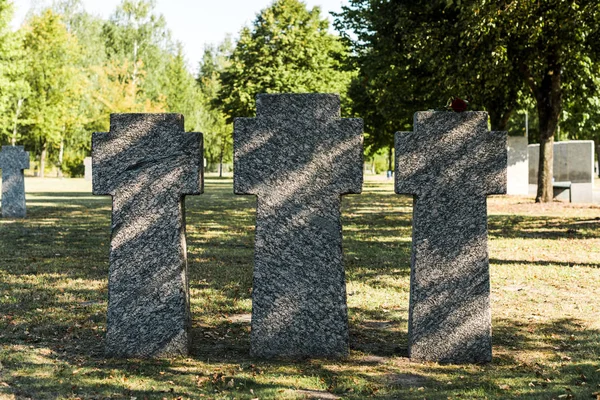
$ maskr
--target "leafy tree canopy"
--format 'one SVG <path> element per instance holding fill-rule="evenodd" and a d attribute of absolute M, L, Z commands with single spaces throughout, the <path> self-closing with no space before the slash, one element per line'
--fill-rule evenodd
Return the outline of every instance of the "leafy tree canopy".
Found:
<path fill-rule="evenodd" d="M 354 83 L 353 98 L 358 109 L 366 112 L 366 125 L 373 137 L 371 141 L 375 146 L 392 143 L 392 125 L 397 130 L 405 129 L 410 123 L 412 113 L 420 109 L 438 108 L 451 95 L 469 97 L 474 108 L 490 112 L 492 129 L 505 129 L 511 115 L 522 101 L 530 96 L 536 102 L 541 148 L 538 201 L 552 200 L 552 142 L 565 102 L 573 101 L 585 105 L 585 99 L 598 91 L 593 79 L 599 72 L 599 49 L 600 9 L 596 0 L 506 0 L 498 1 L 476 0 L 397 0 L 393 1 L 371 0 L 350 0 L 350 4 L 337 16 L 336 25 L 353 47 L 354 61 L 360 70 L 359 80 Z"/>
<path fill-rule="evenodd" d="M 346 56 L 346 50 L 339 38 L 328 32 L 329 20 L 321 18 L 319 7 L 308 10 L 305 4 L 298 0 L 276 0 L 272 5 L 260 12 L 251 27 L 246 27 L 241 31 L 240 38 L 230 58 L 230 64 L 220 76 L 222 86 L 216 102 L 227 114 L 229 122 L 235 117 L 252 116 L 255 108 L 255 96 L 260 93 L 299 92 L 333 92 L 344 94 L 351 74 L 342 70 L 343 61 Z"/>

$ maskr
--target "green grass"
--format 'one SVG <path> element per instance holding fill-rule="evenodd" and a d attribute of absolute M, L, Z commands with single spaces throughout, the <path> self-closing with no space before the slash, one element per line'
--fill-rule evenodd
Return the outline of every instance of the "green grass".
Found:
<path fill-rule="evenodd" d="M 27 179 L 28 192 L 28 217 L 24 220 L 0 219 L 0 398 L 15 399 L 194 398 L 235 399 L 304 398 L 500 399 L 511 398 L 544 399 L 595 398 L 600 386 L 600 207 L 562 204 L 537 205 L 527 198 L 492 197 L 489 201 L 489 214 L 494 356 L 491 365 L 445 365 L 411 362 L 406 358 L 412 199 L 393 194 L 391 181 L 367 180 L 363 195 L 345 197 L 343 204 L 344 244 L 351 337 L 351 356 L 346 361 L 322 360 L 266 362 L 249 358 L 249 323 L 255 200 L 252 196 L 233 196 L 231 179 L 206 179 L 205 195 L 187 198 L 187 234 L 193 320 L 193 346 L 189 357 L 171 360 L 116 360 L 103 358 L 103 338 L 105 330 L 111 198 L 90 195 L 90 184 L 81 180 Z"/>

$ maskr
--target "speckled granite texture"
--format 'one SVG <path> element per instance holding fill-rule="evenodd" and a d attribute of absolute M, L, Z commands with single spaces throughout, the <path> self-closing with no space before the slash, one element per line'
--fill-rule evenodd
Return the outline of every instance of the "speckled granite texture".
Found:
<path fill-rule="evenodd" d="M 26 202 L 25 197 L 24 174 L 23 170 L 29 168 L 30 164 L 29 157 L 29 153 L 24 151 L 23 146 L 2 146 L 0 153 L 0 169 L 2 169 L 2 216 L 6 218 L 24 218 L 26 215 Z"/>
<path fill-rule="evenodd" d="M 414 132 L 400 132 L 396 134 L 396 194 L 414 194 L 410 303 L 409 308 L 409 354 L 412 359 L 452 363 L 475 363 L 491 361 L 491 325 L 489 263 L 487 245 L 487 212 L 486 195 L 506 193 L 507 146 L 506 132 L 488 132 L 486 112 L 418 112 L 414 118 Z"/>
<path fill-rule="evenodd" d="M 110 252 L 108 315 L 107 319 L 106 354 L 113 357 L 155 357 L 184 355 L 188 353 L 190 319 L 185 236 L 184 195 L 199 194 L 203 191 L 202 146 L 202 133 L 184 133 L 183 115 L 175 114 L 112 114 L 110 133 L 94 133 L 92 142 L 93 160 L 93 193 L 97 195 L 111 195 L 113 199 L 112 232 Z"/>
<path fill-rule="evenodd" d="M 234 139 L 234 189 L 236 194 L 252 194 L 258 196 L 257 211 L 251 342 L 251 356 L 264 358 L 343 357 L 348 354 L 348 327 L 344 270 L 342 258 L 342 235 L 340 217 L 340 195 L 362 192 L 362 119 L 340 119 L 340 101 L 338 95 L 324 94 L 257 95 L 257 118 L 239 118 L 235 120 Z"/>

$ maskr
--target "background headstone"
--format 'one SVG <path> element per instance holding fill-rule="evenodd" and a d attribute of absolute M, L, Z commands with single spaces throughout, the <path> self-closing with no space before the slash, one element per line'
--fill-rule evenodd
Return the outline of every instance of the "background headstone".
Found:
<path fill-rule="evenodd" d="M 553 163 L 553 175 L 555 182 L 571 182 L 571 199 L 573 203 L 592 203 L 594 200 L 593 192 L 594 188 L 594 141 L 582 140 L 580 141 L 569 141 L 555 142 L 553 148 L 554 152 Z M 528 146 L 529 160 L 529 175 L 530 193 L 535 193 L 537 190 L 537 179 L 539 164 L 539 144 L 533 144 Z M 556 198 L 561 200 L 568 201 L 569 197 L 568 191 L 564 191 Z"/>
<path fill-rule="evenodd" d="M 409 357 L 419 360 L 458 363 L 491 361 L 491 328 L 489 262 L 487 247 L 487 216 L 486 195 L 506 193 L 507 144 L 505 132 L 489 132 L 487 128 L 488 115 L 483 112 L 432 112 L 416 112 L 414 119 L 414 132 L 398 132 L 395 139 L 396 159 L 396 194 L 414 194 L 410 303 L 409 308 Z"/>
<path fill-rule="evenodd" d="M 521 136 L 508 136 L 507 140 L 508 152 L 507 179 L 507 195 L 521 195 L 525 196 L 529 194 L 529 168 L 528 145 L 528 138 Z"/>
<path fill-rule="evenodd" d="M 24 151 L 23 146 L 2 146 L 0 153 L 0 169 L 2 169 L 2 216 L 8 218 L 24 218 L 26 215 L 26 205 L 24 179 L 24 169 L 28 169 L 30 164 L 29 157 L 29 153 Z"/>
<path fill-rule="evenodd" d="M 190 318 L 185 236 L 184 195 L 203 193 L 202 133 L 185 133 L 183 116 L 176 114 L 112 114 L 110 133 L 94 133 L 92 146 L 93 158 L 93 193 L 99 195 L 107 194 L 113 197 L 112 233 L 110 250 L 109 293 L 106 344 L 107 355 L 118 357 L 143 357 L 185 355 L 188 351 Z"/>
<path fill-rule="evenodd" d="M 348 355 L 348 329 L 345 282 L 342 254 L 342 235 L 340 217 L 340 195 L 361 192 L 363 175 L 362 119 L 340 119 L 340 101 L 338 95 L 324 94 L 257 95 L 257 118 L 236 118 L 234 133 L 234 190 L 236 194 L 253 194 L 258 196 L 257 204 L 251 347 L 252 357 L 299 357 L 344 356 Z"/>
<path fill-rule="evenodd" d="M 92 181 L 93 174 L 92 173 L 92 157 L 85 157 L 84 160 L 84 179 L 87 181 Z"/>

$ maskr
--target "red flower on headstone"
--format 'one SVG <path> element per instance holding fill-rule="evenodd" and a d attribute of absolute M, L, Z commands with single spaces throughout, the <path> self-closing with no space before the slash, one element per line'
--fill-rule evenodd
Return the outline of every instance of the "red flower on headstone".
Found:
<path fill-rule="evenodd" d="M 458 112 L 462 112 L 466 111 L 468 107 L 468 103 L 464 100 L 457 97 L 453 97 L 451 101 L 450 107 L 453 111 Z"/>

